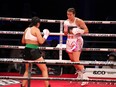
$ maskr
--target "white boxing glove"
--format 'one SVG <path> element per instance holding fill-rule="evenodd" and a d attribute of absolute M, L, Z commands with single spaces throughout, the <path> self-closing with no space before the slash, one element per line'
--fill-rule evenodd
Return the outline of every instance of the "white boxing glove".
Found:
<path fill-rule="evenodd" d="M 72 32 L 74 35 L 79 34 L 83 34 L 84 32 L 84 30 L 79 28 L 74 28 L 73 27 Z"/>
<path fill-rule="evenodd" d="M 43 32 L 43 36 L 44 34 L 43 38 L 47 39 L 50 33 L 48 29 L 44 29 Z"/>

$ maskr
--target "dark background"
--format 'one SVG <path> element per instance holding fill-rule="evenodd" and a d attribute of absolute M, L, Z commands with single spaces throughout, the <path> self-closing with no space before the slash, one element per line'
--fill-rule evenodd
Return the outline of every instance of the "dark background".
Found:
<path fill-rule="evenodd" d="M 0 3 L 0 16 L 3 17 L 26 18 L 30 18 L 34 16 L 37 16 L 41 18 L 42 19 L 56 19 L 63 20 L 67 19 L 66 12 L 66 10 L 70 7 L 74 7 L 76 10 L 76 16 L 84 20 L 108 20 L 115 21 L 116 19 L 115 14 L 116 16 L 115 4 L 114 0 L 37 0 L 39 1 L 33 0 L 18 0 L 14 1 L 10 0 L 1 0 Z M 8 30 L 8 28 L 11 28 L 11 30 L 19 30 L 24 31 L 24 30 L 28 25 L 29 24 L 28 22 L 24 23 L 26 22 L 7 22 L 7 24 L 6 26 L 1 26 L 6 24 L 6 23 L 2 22 L 0 26 L 1 29 Z M 90 25 L 86 25 L 88 26 L 91 33 L 93 32 L 106 33 L 116 33 L 114 32 L 116 29 L 112 30 L 110 30 L 116 26 L 114 25 L 110 25 L 110 29 L 109 30 L 109 25 L 92 25 L 92 23 L 90 27 Z M 51 31 L 59 32 L 59 25 L 57 24 L 48 24 L 42 23 L 41 29 L 47 27 Z"/>
<path fill-rule="evenodd" d="M 14 0 L 0 0 L 0 17 L 4 17 L 23 18 L 30 18 L 34 16 L 37 16 L 41 18 L 42 19 L 54 19 L 63 20 L 67 19 L 66 12 L 66 10 L 70 7 L 74 7 L 76 10 L 76 16 L 84 20 L 89 20 L 112 21 L 116 21 L 116 10 L 115 0 Z M 101 37 L 83 37 L 85 42 L 84 47 L 87 48 L 85 47 L 91 48 L 89 47 L 102 48 L 115 48 L 116 44 L 116 39 L 112 37 L 105 38 Z M 0 21 L 0 30 L 7 31 L 24 31 L 27 26 L 28 28 L 29 22 L 24 22 L 6 21 Z M 110 24 L 87 24 L 90 33 L 111 33 L 115 34 L 116 32 L 116 25 L 114 24 L 108 25 Z M 82 52 L 81 59 L 88 60 L 107 60 L 107 54 L 111 52 Z M 0 44 L 5 45 L 3 44 L 22 45 L 21 42 L 22 35 L 2 35 L 1 33 L 0 38 Z M 59 24 L 47 23 L 41 23 L 41 28 L 40 26 L 41 32 L 43 28 L 47 28 L 51 31 L 49 32 L 59 32 L 60 30 Z M 10 57 L 10 55 L 11 49 L 0 49 L 1 57 Z M 54 37 L 56 36 L 50 38 L 47 40 L 58 40 L 58 37 Z M 68 59 L 68 57 L 66 53 L 64 52 L 63 56 L 65 56 L 64 59 Z M 51 43 L 50 46 L 52 46 Z"/>
<path fill-rule="evenodd" d="M 85 20 L 105 20 L 109 17 L 114 17 L 114 19 L 116 14 L 115 5 L 115 1 L 113 0 L 37 0 L 15 0 L 17 1 L 9 0 L 1 0 L 0 3 L 0 16 L 11 17 L 27 17 L 25 18 L 31 17 L 36 15 L 43 19 L 45 18 L 50 19 L 66 19 L 66 11 L 69 7 L 73 7 L 75 8 L 77 12 L 77 16 Z"/>

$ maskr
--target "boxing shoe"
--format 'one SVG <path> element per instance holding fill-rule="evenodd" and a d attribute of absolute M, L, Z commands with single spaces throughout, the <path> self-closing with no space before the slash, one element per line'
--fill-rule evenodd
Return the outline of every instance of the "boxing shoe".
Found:
<path fill-rule="evenodd" d="M 86 77 L 85 73 L 84 75 L 85 71 L 77 71 L 76 73 L 78 74 L 77 78 L 82 79 L 88 80 L 89 79 L 87 75 Z M 81 86 L 87 85 L 89 83 L 85 81 L 83 82 L 81 82 Z"/>

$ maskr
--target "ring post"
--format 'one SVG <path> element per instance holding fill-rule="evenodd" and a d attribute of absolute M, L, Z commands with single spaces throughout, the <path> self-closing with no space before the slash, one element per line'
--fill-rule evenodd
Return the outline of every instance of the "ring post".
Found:
<path fill-rule="evenodd" d="M 63 34 L 63 21 L 60 21 L 60 46 L 61 48 L 59 50 L 59 60 L 62 60 L 62 53 L 63 49 L 62 49 L 63 37 L 62 32 Z M 63 67 L 61 67 L 61 71 L 60 75 L 62 75 L 63 69 Z"/>

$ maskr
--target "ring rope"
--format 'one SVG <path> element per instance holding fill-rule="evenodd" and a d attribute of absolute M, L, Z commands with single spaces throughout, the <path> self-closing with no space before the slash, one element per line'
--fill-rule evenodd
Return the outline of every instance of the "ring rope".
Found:
<path fill-rule="evenodd" d="M 113 44 L 116 44 L 116 41 L 87 41 L 89 40 L 83 42 L 88 43 L 98 43 L 111 44 L 109 43 Z M 1 38 L 0 37 L 0 41 L 9 42 L 9 41 L 12 42 L 10 41 L 16 42 L 14 41 L 18 42 L 22 42 L 21 41 L 20 39 L 13 39 L 5 38 L 7 39 Z M 67 40 L 63 40 L 64 44 L 66 41 Z M 48 41 L 49 41 L 49 40 L 48 39 Z"/>
<path fill-rule="evenodd" d="M 0 31 L 0 34 L 23 34 L 25 32 L 19 31 Z M 50 33 L 50 35 L 64 35 L 64 33 L 59 34 L 61 33 Z M 43 34 L 42 32 L 41 34 Z"/>
<path fill-rule="evenodd" d="M 63 65 L 76 65 L 74 64 L 83 65 L 87 65 L 94 66 L 92 65 L 104 66 L 102 65 L 107 66 L 115 66 L 116 64 L 116 62 L 108 61 L 83 61 L 77 62 L 73 62 L 66 60 L 59 60 L 61 61 L 57 60 L 49 60 L 41 61 L 37 61 L 25 60 L 17 58 L 0 58 L 0 63 L 30 63 L 39 64 L 37 63 L 42 64 L 50 64 Z"/>
<path fill-rule="evenodd" d="M 96 79 L 86 79 L 72 78 L 57 78 L 53 77 L 49 78 L 43 77 L 28 77 L 30 78 L 26 77 L 14 76 L 0 76 L 0 79 L 14 79 L 27 80 L 31 79 L 32 80 L 54 80 L 67 81 L 81 81 L 82 83 L 82 81 L 95 82 L 116 82 L 116 80 L 110 80 Z"/>
<path fill-rule="evenodd" d="M 31 20 L 32 19 L 26 18 L 18 18 L 4 17 L 0 17 L 0 20 L 9 21 L 19 21 L 30 22 Z M 84 21 L 85 23 L 90 24 L 116 24 L 116 21 Z M 44 19 L 39 20 L 42 22 L 55 23 L 60 23 L 64 21 L 65 20 L 58 20 Z"/>
<path fill-rule="evenodd" d="M 90 33 L 88 34 L 84 34 L 81 36 L 85 36 L 98 37 L 116 37 L 116 34 L 102 34 L 94 33 Z M 19 34 L 23 34 L 25 32 L 19 31 L 0 31 L 0 34 L 16 34 L 14 35 Z M 60 35 L 64 35 L 64 33 L 50 33 L 50 35 L 55 35 L 59 36 Z M 41 34 L 43 34 L 42 31 Z"/>
<path fill-rule="evenodd" d="M 87 41 L 89 40 L 85 41 L 85 43 L 111 43 L 115 44 L 116 42 L 116 41 Z M 13 39 L 5 38 L 7 39 L 1 38 L 0 39 L 2 41 L 19 41 L 20 42 L 22 40 L 18 39 Z M 65 40 L 64 41 L 65 43 Z"/>
<path fill-rule="evenodd" d="M 105 41 L 101 40 L 103 41 L 85 41 L 85 43 L 111 43 L 115 44 L 116 42 L 116 41 Z"/>
<path fill-rule="evenodd" d="M 82 51 L 100 51 L 105 52 L 110 51 L 113 52 L 111 51 L 116 51 L 116 49 L 114 48 L 82 48 Z M 26 46 L 22 46 L 10 45 L 0 45 L 0 48 L 3 48 L 10 49 L 8 48 L 13 49 L 24 49 L 25 47 Z M 44 50 L 66 50 L 66 48 L 64 47 L 39 47 L 39 49 Z"/>

